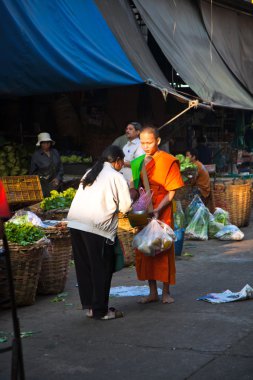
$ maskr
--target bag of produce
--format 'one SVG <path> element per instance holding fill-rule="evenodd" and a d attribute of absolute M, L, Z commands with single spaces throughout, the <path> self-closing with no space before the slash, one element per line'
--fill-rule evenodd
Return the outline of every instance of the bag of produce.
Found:
<path fill-rule="evenodd" d="M 244 238 L 244 234 L 237 226 L 233 225 L 225 225 L 214 237 L 220 240 L 234 240 L 239 241 L 243 239 Z"/>
<path fill-rule="evenodd" d="M 175 201 L 176 206 L 175 209 L 173 217 L 174 217 L 174 222 L 175 230 L 181 229 L 184 228 L 185 224 L 185 215 L 182 208 L 181 201 Z"/>
<path fill-rule="evenodd" d="M 208 240 L 208 232 L 209 212 L 208 210 L 204 205 L 199 207 L 191 221 L 187 227 L 185 233 L 185 237 L 191 240 Z"/>
<path fill-rule="evenodd" d="M 219 208 L 217 207 L 213 215 L 214 217 L 214 221 L 219 223 L 223 223 L 221 224 L 226 225 L 230 224 L 229 221 L 229 213 L 221 208 Z"/>
<path fill-rule="evenodd" d="M 195 214 L 199 209 L 201 207 L 205 207 L 204 204 L 199 196 L 200 195 L 195 195 L 193 199 L 186 209 L 185 215 L 186 217 L 186 224 L 189 224 L 192 220 Z"/>
<path fill-rule="evenodd" d="M 135 248 L 142 252 L 146 256 L 154 256 L 160 253 L 169 249 L 172 245 L 173 241 L 175 241 L 176 237 L 172 229 L 166 224 L 154 218 L 153 218 L 149 224 L 133 238 L 133 248 Z"/>
<path fill-rule="evenodd" d="M 11 222 L 18 225 L 27 223 L 29 222 L 36 226 L 44 227 L 44 225 L 41 219 L 34 213 L 30 211 L 20 210 L 18 211 L 16 211 L 14 215 L 9 221 L 10 222 Z"/>
<path fill-rule="evenodd" d="M 209 220 L 208 231 L 208 237 L 211 239 L 215 238 L 215 236 L 219 231 L 223 229 L 224 225 L 221 223 L 217 222 L 213 219 L 214 220 Z"/>

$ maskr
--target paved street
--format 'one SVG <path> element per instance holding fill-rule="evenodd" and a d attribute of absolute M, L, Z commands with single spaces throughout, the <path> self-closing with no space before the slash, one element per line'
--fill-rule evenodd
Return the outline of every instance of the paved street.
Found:
<path fill-rule="evenodd" d="M 111 298 L 111 304 L 125 312 L 125 318 L 109 321 L 96 321 L 85 317 L 80 307 L 74 267 L 71 267 L 69 279 L 66 288 L 67 295 L 65 301 L 56 303 L 50 302 L 55 296 L 39 296 L 34 306 L 19 308 L 21 331 L 34 331 L 35 335 L 22 339 L 24 355 L 26 379 L 33 380 L 44 380 L 119 379 L 167 379 L 180 380 L 184 379 L 199 380 L 240 380 L 253 379 L 253 300 L 214 305 L 195 299 L 210 292 L 221 292 L 227 289 L 239 292 L 247 283 L 253 287 L 253 235 L 251 222 L 250 227 L 244 228 L 245 240 L 241 242 L 223 242 L 211 240 L 207 242 L 185 241 L 184 252 L 192 255 L 177 258 L 177 285 L 171 290 L 176 302 L 170 306 L 157 303 L 146 305 L 137 304 L 137 297 Z M 114 276 L 113 285 L 145 285 L 137 281 L 134 268 L 126 268 Z M 0 355 L 0 380 L 9 380 L 11 353 L 5 353 Z M 11 316 L 9 311 L 1 311 L 0 316 L 0 331 L 12 332 Z"/>

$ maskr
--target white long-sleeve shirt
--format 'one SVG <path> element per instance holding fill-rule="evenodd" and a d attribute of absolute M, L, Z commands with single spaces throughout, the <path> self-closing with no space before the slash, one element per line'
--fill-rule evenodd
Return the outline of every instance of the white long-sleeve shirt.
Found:
<path fill-rule="evenodd" d="M 118 220 L 117 212 L 127 213 L 131 207 L 131 199 L 127 183 L 123 176 L 112 167 L 110 163 L 105 162 L 102 170 L 94 182 L 91 186 L 86 186 L 84 190 L 81 183 L 73 200 L 67 217 L 68 221 L 68 227 L 100 235 L 114 241 L 117 232 Z"/>
<path fill-rule="evenodd" d="M 127 144 L 123 147 L 123 151 L 125 155 L 124 160 L 125 161 L 130 163 L 132 160 L 144 154 L 146 154 L 145 153 L 141 146 L 139 137 L 135 139 L 127 142 Z M 132 172 L 130 167 L 122 167 L 121 172 L 127 181 L 129 185 L 132 177 Z"/>

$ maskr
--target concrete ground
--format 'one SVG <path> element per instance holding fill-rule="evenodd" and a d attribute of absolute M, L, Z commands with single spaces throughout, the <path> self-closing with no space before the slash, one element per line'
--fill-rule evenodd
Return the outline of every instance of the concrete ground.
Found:
<path fill-rule="evenodd" d="M 35 335 L 22 339 L 26 378 L 30 380 L 74 380 L 91 379 L 95 380 L 110 379 L 146 379 L 237 380 L 253 379 L 253 300 L 214 305 L 195 299 L 210 292 L 221 292 L 227 289 L 239 292 L 247 283 L 253 287 L 253 236 L 252 225 L 243 229 L 246 238 L 241 242 L 224 242 L 213 240 L 205 242 L 186 241 L 183 251 L 194 256 L 182 256 L 177 259 L 177 285 L 171 289 L 176 303 L 169 305 L 158 303 L 139 305 L 136 297 L 111 298 L 111 304 L 125 312 L 125 318 L 109 321 L 97 321 L 86 318 L 80 306 L 74 268 L 71 268 L 65 291 L 68 293 L 65 300 L 57 303 L 51 302 L 54 296 L 38 296 L 35 305 L 18 309 L 21 331 L 33 331 Z M 126 268 L 114 276 L 112 285 L 145 285 L 137 281 L 134 268 Z M 0 380 L 6 380 L 10 378 L 11 353 L 0 354 Z M 0 314 L 0 331 L 12 332 L 11 313 L 3 310 Z"/>

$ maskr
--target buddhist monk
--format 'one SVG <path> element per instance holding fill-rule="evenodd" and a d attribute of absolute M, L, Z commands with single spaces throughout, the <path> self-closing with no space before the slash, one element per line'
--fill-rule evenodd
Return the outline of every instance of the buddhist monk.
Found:
<path fill-rule="evenodd" d="M 153 196 L 152 200 L 153 206 L 153 216 L 166 223 L 173 228 L 173 216 L 172 203 L 176 190 L 184 186 L 184 183 L 181 177 L 179 163 L 175 157 L 163 151 L 159 150 L 160 139 L 158 131 L 155 127 L 149 125 L 143 128 L 140 134 L 141 145 L 145 153 L 144 163 L 147 172 L 150 188 L 153 192 Z M 149 296 L 141 298 L 139 302 L 145 304 L 151 302 L 155 302 L 159 300 L 157 288 L 157 281 L 163 282 L 162 299 L 162 303 L 167 304 L 175 301 L 170 294 L 170 285 L 175 285 L 175 276 L 176 272 L 175 263 L 174 244 L 170 249 L 159 254 L 154 257 L 146 256 L 141 252 L 136 251 L 136 266 L 137 276 L 139 280 L 148 280 L 150 291 Z"/>

